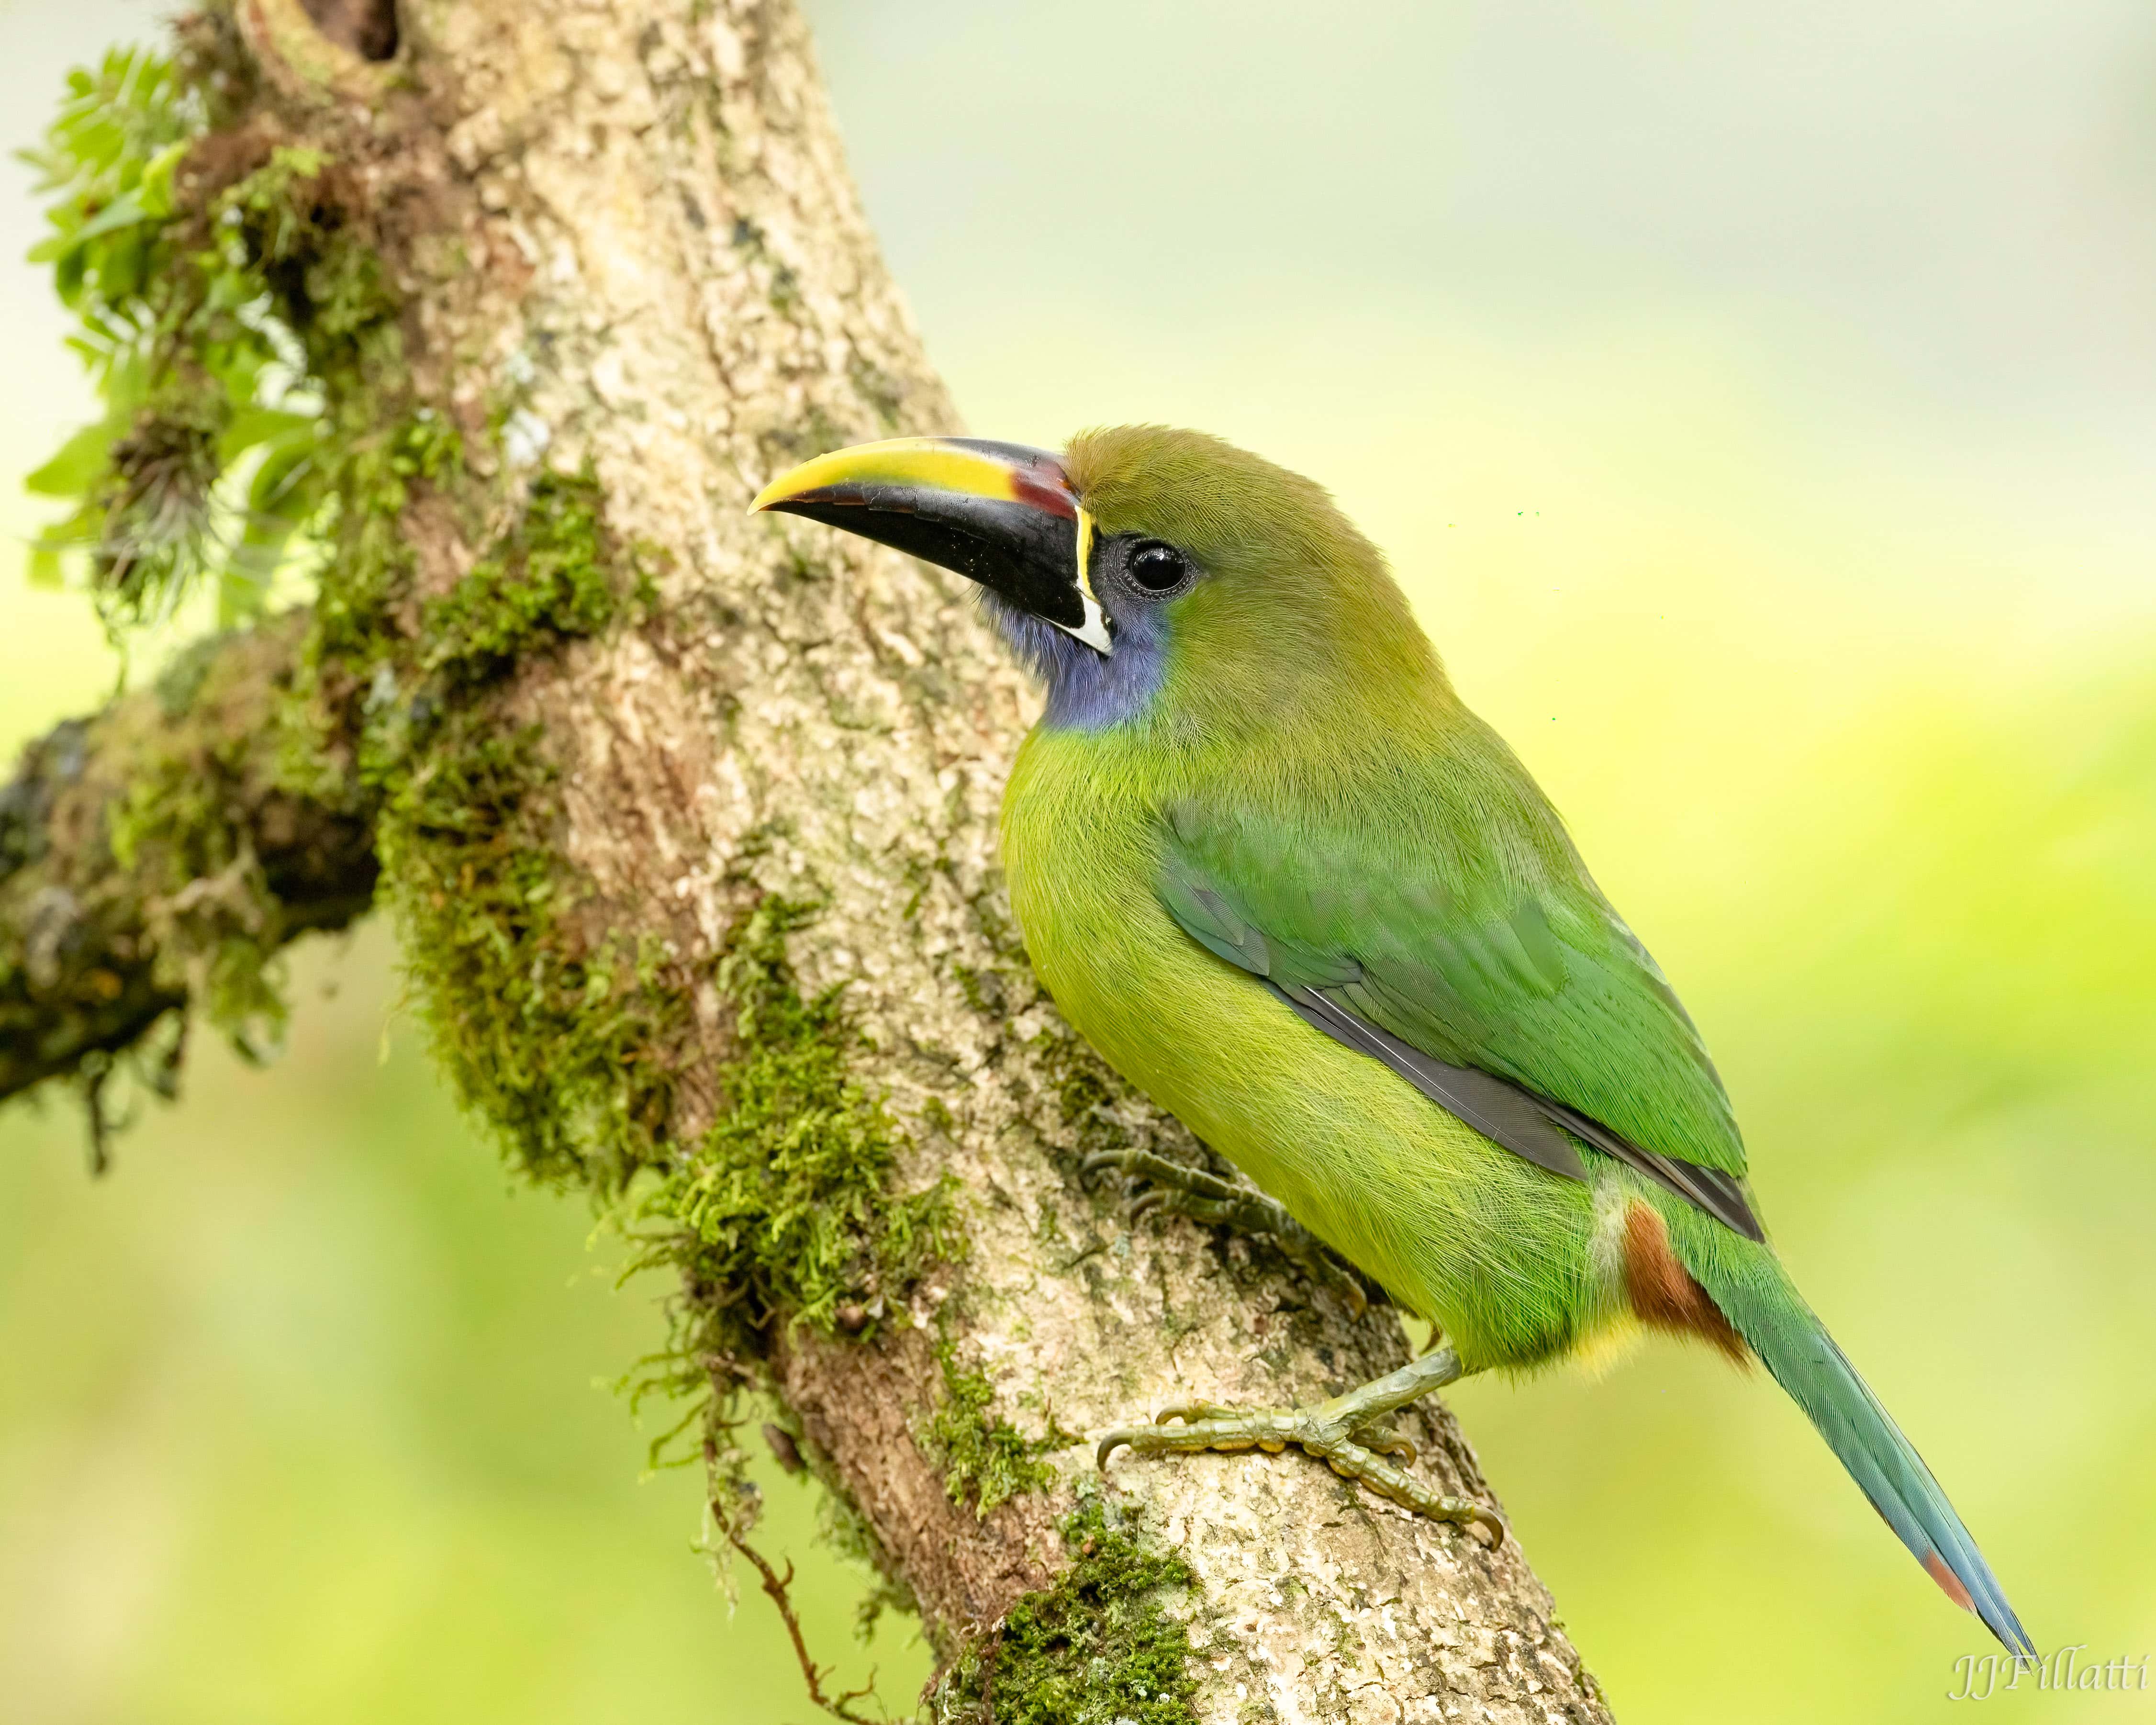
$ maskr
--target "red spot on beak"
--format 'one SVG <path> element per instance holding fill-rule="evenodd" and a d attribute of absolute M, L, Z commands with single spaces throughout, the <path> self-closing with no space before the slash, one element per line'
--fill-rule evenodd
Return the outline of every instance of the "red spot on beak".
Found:
<path fill-rule="evenodd" d="M 1075 519 L 1076 511 L 1075 497 L 1060 470 L 1051 474 L 1038 469 L 1019 469 L 1014 472 L 1012 483 L 1015 499 L 1050 515 L 1066 519 Z"/>

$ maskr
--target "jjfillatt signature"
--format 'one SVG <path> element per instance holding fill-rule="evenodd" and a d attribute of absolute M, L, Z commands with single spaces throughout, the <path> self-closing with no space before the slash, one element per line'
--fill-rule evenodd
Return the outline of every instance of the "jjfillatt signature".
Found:
<path fill-rule="evenodd" d="M 2028 1686 L 2035 1690 L 2123 1692 L 2147 1692 L 2150 1686 L 2152 1655 L 2120 1656 L 2103 1663 L 2076 1663 L 2076 1656 L 2085 1653 L 2087 1644 L 2074 1644 L 2035 1661 L 1999 1652 L 1963 1656 L 1954 1662 L 1962 1686 L 1947 1695 L 1949 1701 L 1982 1700 L 2021 1687 L 2025 1676 L 2033 1678 Z"/>

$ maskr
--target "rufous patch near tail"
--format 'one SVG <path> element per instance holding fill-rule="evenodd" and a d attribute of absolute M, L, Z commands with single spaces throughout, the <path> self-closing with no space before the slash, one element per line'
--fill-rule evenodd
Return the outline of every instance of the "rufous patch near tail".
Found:
<path fill-rule="evenodd" d="M 1935 1551 L 1927 1554 L 1922 1560 L 1924 1568 L 1947 1596 L 1963 1609 L 1974 1614 L 1975 1609 L 1971 1595 L 1959 1579 L 1954 1575 L 1942 1556 Z"/>
<path fill-rule="evenodd" d="M 1751 1356 L 1745 1343 L 1703 1288 L 1678 1260 L 1670 1245 L 1666 1223 L 1650 1204 L 1635 1199 L 1628 1204 L 1625 1221 L 1623 1258 L 1625 1292 L 1635 1312 L 1642 1322 L 1653 1327 L 1701 1337 L 1740 1365 L 1748 1363 Z"/>

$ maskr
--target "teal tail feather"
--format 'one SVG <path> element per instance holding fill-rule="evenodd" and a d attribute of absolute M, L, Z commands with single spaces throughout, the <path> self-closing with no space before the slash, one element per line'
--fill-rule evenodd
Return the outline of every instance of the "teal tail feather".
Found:
<path fill-rule="evenodd" d="M 1743 1240 L 1704 1216 L 1673 1204 L 1666 1214 L 1677 1255 L 1778 1382 L 1799 1405 L 1885 1521 L 1949 1598 L 1978 1616 L 2010 1652 L 2034 1659 L 2036 1651 L 1976 1544 L 1926 1465 L 1795 1289 L 1768 1247 Z"/>

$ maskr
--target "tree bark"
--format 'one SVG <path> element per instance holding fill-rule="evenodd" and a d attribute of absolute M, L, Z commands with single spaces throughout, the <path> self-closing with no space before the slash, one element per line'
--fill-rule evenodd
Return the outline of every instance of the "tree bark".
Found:
<path fill-rule="evenodd" d="M 949 1178 L 955 1223 L 938 1263 L 901 1286 L 865 1286 L 830 1322 L 757 1313 L 756 1356 L 708 1346 L 703 1361 L 729 1394 L 746 1373 L 770 1389 L 887 1576 L 916 1604 L 947 1671 L 930 1705 L 942 1717 L 1019 1717 L 1006 1652 L 1075 1562 L 1080 1497 L 1147 1548 L 1188 1564 L 1158 1608 L 1188 1632 L 1194 1716 L 1204 1721 L 1603 1720 L 1604 1706 L 1517 1545 L 1415 1519 L 1292 1454 L 1116 1462 L 1103 1487 L 1080 1436 L 1178 1398 L 1301 1403 L 1397 1366 L 1406 1356 L 1389 1307 L 1353 1321 L 1264 1247 L 1179 1222 L 1136 1226 L 1077 1176 L 1080 1155 L 1110 1141 L 1204 1153 L 1074 1045 L 1024 968 L 1000 900 L 994 814 L 1034 700 L 953 576 L 745 505 L 765 478 L 819 448 L 958 427 L 856 204 L 803 23 L 786 0 L 416 0 L 369 6 L 242 0 L 235 15 L 254 74 L 220 130 L 254 146 L 304 146 L 337 165 L 339 219 L 362 235 L 399 304 L 399 412 L 456 428 L 463 478 L 398 492 L 398 536 L 409 554 L 372 647 L 303 618 L 218 649 L 211 685 L 231 698 L 186 707 L 216 737 L 172 745 L 151 765 L 138 696 L 33 750 L 0 832 L 0 1095 L 116 1050 L 182 1002 L 204 1004 L 200 935 L 172 927 L 174 901 L 213 899 L 217 870 L 244 883 L 234 926 L 260 947 L 347 918 L 367 901 L 378 857 L 447 1065 L 516 1153 L 542 1173 L 614 1192 L 637 1177 L 689 1179 L 742 1101 L 745 1011 L 732 958 L 760 906 L 814 906 L 784 922 L 783 957 L 802 999 L 839 988 L 849 1082 L 890 1123 L 896 1195 Z M 499 831 L 444 870 L 426 767 L 368 774 L 382 690 L 440 678 L 447 605 L 502 561 L 491 551 L 544 474 L 590 488 L 612 567 L 641 571 L 646 594 L 619 622 L 522 639 L 457 698 L 495 735 L 528 738 L 544 781 L 502 805 Z M 532 960 L 682 1009 L 636 1016 L 607 1057 L 639 1077 L 572 1154 L 456 1044 L 485 1027 L 495 1065 L 545 1066 L 551 1019 L 506 1019 L 445 957 L 439 919 L 475 879 L 513 859 L 542 867 L 561 907 Z M 222 849 L 167 855 L 147 884 L 111 843 L 112 814 L 173 747 L 218 763 Z M 311 768 L 253 772 L 247 690 L 299 688 L 321 713 Z M 1407 1423 L 1450 1492 L 1489 1497 L 1466 1441 L 1434 1401 Z M 1099 1718 L 1115 1673 L 1060 1693 L 1064 1717 Z M 964 1461 L 953 1419 L 1010 1464 L 999 1485 Z M 692 1332 L 727 1298 L 690 1270 L 684 1309 Z"/>

